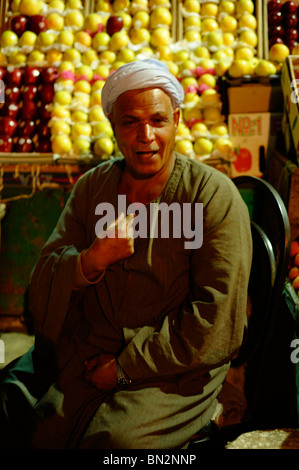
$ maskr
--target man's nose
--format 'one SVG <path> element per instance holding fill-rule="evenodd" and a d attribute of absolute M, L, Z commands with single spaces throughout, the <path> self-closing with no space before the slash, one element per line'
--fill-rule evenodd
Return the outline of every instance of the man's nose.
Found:
<path fill-rule="evenodd" d="M 149 123 L 145 123 L 147 124 L 142 124 L 139 126 L 138 133 L 138 137 L 137 135 L 138 140 L 145 141 L 153 140 L 154 136 L 153 130 Z"/>

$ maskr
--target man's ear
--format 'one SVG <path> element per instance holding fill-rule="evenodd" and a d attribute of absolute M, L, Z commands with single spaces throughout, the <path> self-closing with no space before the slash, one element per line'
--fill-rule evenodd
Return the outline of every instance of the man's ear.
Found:
<path fill-rule="evenodd" d="M 174 124 L 177 131 L 178 127 L 178 126 L 180 118 L 180 108 L 178 107 L 174 109 L 173 114 Z"/>

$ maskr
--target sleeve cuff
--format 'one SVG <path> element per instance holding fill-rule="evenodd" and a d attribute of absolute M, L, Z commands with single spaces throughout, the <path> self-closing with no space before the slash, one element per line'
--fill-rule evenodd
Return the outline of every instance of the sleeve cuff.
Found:
<path fill-rule="evenodd" d="M 84 252 L 85 251 L 84 249 L 79 255 L 77 259 L 75 276 L 75 280 L 73 290 L 78 290 L 82 288 L 96 284 L 102 279 L 105 273 L 105 270 L 94 280 L 91 281 L 87 279 L 83 273 L 82 268 L 81 260 L 81 256 Z"/>

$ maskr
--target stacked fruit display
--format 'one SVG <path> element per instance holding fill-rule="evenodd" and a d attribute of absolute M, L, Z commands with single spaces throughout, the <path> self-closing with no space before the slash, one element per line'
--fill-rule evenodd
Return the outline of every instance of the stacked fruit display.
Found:
<path fill-rule="evenodd" d="M 284 2 L 281 0 L 269 0 L 268 5 L 268 36 L 270 52 L 270 59 L 273 54 L 273 46 L 275 45 L 274 50 L 286 51 L 285 53 L 297 54 L 299 50 L 298 44 L 299 32 L 299 21 L 298 14 L 299 12 L 298 5 L 293 1 L 288 0 Z"/>
<path fill-rule="evenodd" d="M 299 298 L 299 242 L 297 238 L 297 240 L 293 240 L 291 243 L 290 252 L 290 263 L 289 267 L 288 276 Z"/>

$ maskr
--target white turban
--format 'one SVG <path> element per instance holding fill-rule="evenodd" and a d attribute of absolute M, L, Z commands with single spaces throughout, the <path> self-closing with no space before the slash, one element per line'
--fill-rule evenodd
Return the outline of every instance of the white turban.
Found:
<path fill-rule="evenodd" d="M 182 86 L 176 77 L 169 72 L 167 65 L 155 59 L 145 59 L 127 63 L 116 70 L 108 77 L 102 90 L 102 106 L 106 117 L 111 113 L 113 104 L 119 96 L 125 92 L 130 90 L 152 88 L 160 88 L 170 96 L 174 108 L 180 106 L 184 99 L 184 91 Z"/>

